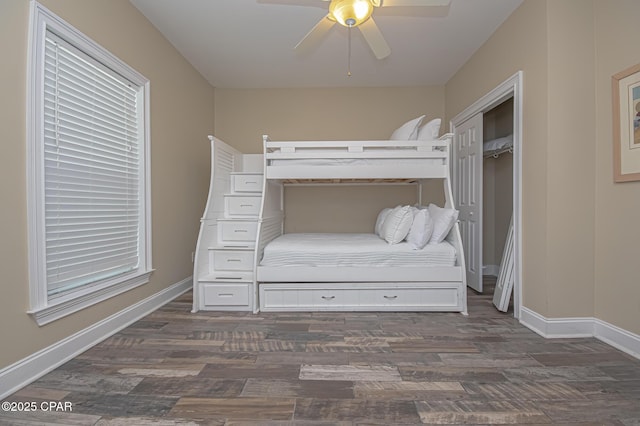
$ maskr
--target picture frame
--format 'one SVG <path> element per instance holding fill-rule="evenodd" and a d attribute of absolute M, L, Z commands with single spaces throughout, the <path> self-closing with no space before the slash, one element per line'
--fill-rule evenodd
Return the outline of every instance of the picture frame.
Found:
<path fill-rule="evenodd" d="M 614 151 L 614 182 L 640 181 L 640 63 L 622 71 L 612 76 L 613 145 Z"/>

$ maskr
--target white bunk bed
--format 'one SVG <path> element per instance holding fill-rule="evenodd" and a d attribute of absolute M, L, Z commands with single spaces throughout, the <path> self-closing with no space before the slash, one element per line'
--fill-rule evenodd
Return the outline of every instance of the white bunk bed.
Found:
<path fill-rule="evenodd" d="M 263 202 L 258 221 L 258 237 L 255 256 L 260 311 L 443 311 L 467 313 L 466 280 L 464 257 L 458 223 L 454 224 L 444 243 L 453 249 L 453 255 L 447 262 L 433 265 L 420 261 L 403 264 L 381 262 L 375 265 L 356 262 L 346 265 L 329 260 L 318 263 L 289 263 L 295 256 L 280 252 L 280 257 L 273 261 L 262 262 L 266 246 L 268 255 L 271 250 L 267 245 L 281 242 L 284 230 L 283 194 L 285 185 L 351 183 L 416 184 L 420 199 L 422 182 L 429 179 L 440 179 L 443 183 L 446 208 L 454 208 L 452 195 L 449 162 L 452 135 L 447 134 L 435 141 L 292 141 L 282 142 L 272 141 L 264 135 L 264 179 Z M 304 251 L 304 247 L 319 247 L 314 257 L 322 256 L 320 248 L 323 244 L 329 244 L 323 236 L 289 234 L 300 247 L 294 248 L 298 253 Z M 379 244 L 372 249 L 374 253 L 387 243 L 374 236 Z M 370 237 L 354 234 L 356 239 L 361 238 L 373 242 Z M 341 241 L 342 247 L 348 247 L 348 242 Z M 287 259 L 286 263 L 278 263 L 278 259 Z M 333 237 L 351 238 L 344 234 Z M 310 240 L 319 237 L 322 241 Z"/>

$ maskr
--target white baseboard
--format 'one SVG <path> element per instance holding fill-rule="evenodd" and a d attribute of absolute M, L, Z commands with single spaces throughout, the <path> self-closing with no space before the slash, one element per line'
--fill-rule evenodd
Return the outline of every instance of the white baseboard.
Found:
<path fill-rule="evenodd" d="M 594 337 L 636 358 L 640 359 L 640 335 L 628 331 L 602 320 L 591 317 L 557 318 L 547 318 L 525 307 L 521 307 L 519 322 L 528 328 L 540 335 L 546 338 L 573 338 Z"/>
<path fill-rule="evenodd" d="M 595 319 L 586 317 L 562 318 L 546 318 L 539 314 L 525 307 L 521 308 L 520 322 L 538 334 L 546 338 L 568 338 L 591 337 L 595 337 L 593 323 Z"/>
<path fill-rule="evenodd" d="M 189 277 L 153 295 L 84 329 L 5 368 L 0 371 L 0 399 L 4 398 L 46 374 L 76 356 L 174 299 L 192 288 L 192 277 Z"/>
<path fill-rule="evenodd" d="M 640 335 L 628 331 L 599 319 L 595 319 L 594 329 L 596 338 L 636 358 L 640 359 Z"/>
<path fill-rule="evenodd" d="M 493 276 L 497 277 L 499 273 L 499 269 L 500 269 L 499 265 L 483 265 L 482 270 L 483 275 L 492 276 Z"/>

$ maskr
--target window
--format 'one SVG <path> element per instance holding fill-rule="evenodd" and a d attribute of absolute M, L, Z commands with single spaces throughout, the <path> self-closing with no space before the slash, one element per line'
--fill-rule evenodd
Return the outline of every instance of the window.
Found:
<path fill-rule="evenodd" d="M 148 117 L 149 81 L 35 1 L 31 5 L 31 25 L 28 110 L 28 185 L 30 296 L 31 311 L 38 323 L 42 325 L 147 282 L 151 271 Z"/>

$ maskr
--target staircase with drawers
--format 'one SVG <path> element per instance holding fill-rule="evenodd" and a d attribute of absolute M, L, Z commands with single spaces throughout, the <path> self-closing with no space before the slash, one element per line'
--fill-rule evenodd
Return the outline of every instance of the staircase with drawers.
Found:
<path fill-rule="evenodd" d="M 238 311 L 257 311 L 257 295 L 254 254 L 258 219 L 261 203 L 263 181 L 261 156 L 242 154 L 218 139 L 212 137 L 212 172 L 209 196 L 201 225 L 196 252 L 194 270 L 194 294 L 193 311 L 203 310 Z"/>

